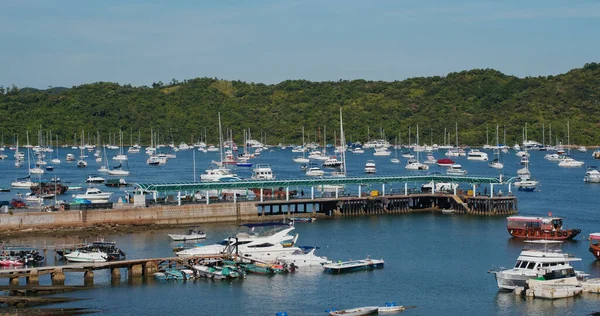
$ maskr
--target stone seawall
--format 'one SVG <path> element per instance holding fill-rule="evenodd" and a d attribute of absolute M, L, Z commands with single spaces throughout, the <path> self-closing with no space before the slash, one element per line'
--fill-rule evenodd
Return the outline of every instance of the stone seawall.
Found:
<path fill-rule="evenodd" d="M 9 214 L 0 214 L 0 231 L 7 230 L 33 228 L 58 228 L 85 227 L 97 225 L 178 225 L 221 222 L 250 221 L 259 219 L 256 205 L 250 202 L 240 203 L 199 204 L 176 206 L 155 206 L 143 208 L 126 207 L 107 210 L 66 211 L 52 212 L 28 212 Z"/>

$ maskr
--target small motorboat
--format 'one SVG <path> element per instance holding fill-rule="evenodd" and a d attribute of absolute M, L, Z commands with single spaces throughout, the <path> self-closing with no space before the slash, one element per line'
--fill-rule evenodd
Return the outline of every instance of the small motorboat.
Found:
<path fill-rule="evenodd" d="M 397 303 L 395 302 L 387 302 L 386 301 L 385 306 L 379 306 L 378 309 L 378 313 L 391 313 L 400 312 L 405 310 L 405 307 L 401 305 L 397 305 Z"/>
<path fill-rule="evenodd" d="M 105 181 L 105 179 L 97 175 L 91 174 L 90 174 L 86 180 L 85 182 L 88 183 L 104 183 Z"/>
<path fill-rule="evenodd" d="M 452 214 L 456 211 L 452 209 L 443 209 L 441 210 L 443 214 Z"/>
<path fill-rule="evenodd" d="M 339 310 L 330 310 L 328 311 L 329 315 L 350 315 L 354 316 L 363 315 L 368 315 L 377 314 L 378 312 L 379 307 L 375 306 L 367 306 L 365 307 L 360 307 L 347 309 Z"/>
<path fill-rule="evenodd" d="M 384 259 L 374 259 L 366 258 L 368 259 L 357 260 L 343 261 L 345 262 L 340 261 L 333 263 L 323 265 L 325 272 L 333 273 L 335 274 L 349 272 L 364 270 L 369 270 L 376 269 L 384 267 Z"/>
<path fill-rule="evenodd" d="M 189 229 L 187 233 L 188 234 L 168 234 L 168 235 L 172 240 L 177 241 L 182 241 L 193 240 L 202 239 L 206 238 L 206 233 L 200 230 L 196 229 Z"/>

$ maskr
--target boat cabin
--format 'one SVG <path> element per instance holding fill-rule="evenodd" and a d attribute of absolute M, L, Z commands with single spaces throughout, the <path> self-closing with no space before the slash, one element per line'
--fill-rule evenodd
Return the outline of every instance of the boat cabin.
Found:
<path fill-rule="evenodd" d="M 508 229 L 537 229 L 548 230 L 552 231 L 561 229 L 563 224 L 562 218 L 556 217 L 536 217 L 516 216 L 512 216 L 507 218 L 508 223 L 507 226 Z"/>

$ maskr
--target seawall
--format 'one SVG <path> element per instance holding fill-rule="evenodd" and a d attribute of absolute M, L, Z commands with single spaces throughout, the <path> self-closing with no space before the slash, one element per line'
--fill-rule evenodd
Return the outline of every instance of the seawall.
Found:
<path fill-rule="evenodd" d="M 100 225 L 178 225 L 223 222 L 248 221 L 258 220 L 258 213 L 256 203 L 241 203 L 193 204 L 180 206 L 176 205 L 166 205 L 146 207 L 126 207 L 114 209 L 92 210 L 80 211 L 76 210 L 51 212 L 20 212 L 12 214 L 0 214 L 0 232 L 4 231 L 24 229 L 66 228 L 85 227 Z"/>

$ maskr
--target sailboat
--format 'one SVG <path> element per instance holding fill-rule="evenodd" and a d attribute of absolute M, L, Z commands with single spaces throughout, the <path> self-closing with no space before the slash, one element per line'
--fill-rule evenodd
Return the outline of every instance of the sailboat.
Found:
<path fill-rule="evenodd" d="M 124 161 L 128 160 L 128 156 L 123 152 L 123 141 L 122 139 L 123 133 L 124 132 L 120 131 L 120 139 L 119 154 L 116 155 L 112 158 L 113 160 Z"/>
<path fill-rule="evenodd" d="M 77 162 L 77 167 L 82 168 L 87 167 L 87 163 L 85 159 L 87 156 L 88 155 L 84 155 L 84 137 L 82 137 L 82 142 L 80 147 L 80 154 L 79 158 L 80 158 Z M 81 135 L 84 136 L 84 134 Z"/>
<path fill-rule="evenodd" d="M 393 163 L 400 163 L 400 159 L 398 157 L 398 151 L 397 153 L 398 149 L 397 138 L 395 138 L 395 147 L 394 145 L 395 151 L 395 157 L 389 160 Z"/>
<path fill-rule="evenodd" d="M 491 168 L 498 169 L 503 169 L 504 165 L 500 160 L 500 148 L 498 136 L 498 125 L 497 123 L 496 132 L 496 148 L 494 148 L 494 151 L 495 159 L 490 162 L 489 165 Z"/>
<path fill-rule="evenodd" d="M 410 139 L 411 133 L 411 128 L 409 125 L 408 140 L 408 151 L 404 152 L 402 155 L 402 157 L 411 159 L 415 157 L 410 151 L 411 145 L 411 137 Z"/>
<path fill-rule="evenodd" d="M 108 171 L 108 174 L 112 176 L 127 176 L 131 173 L 127 170 L 124 170 L 123 167 L 122 162 L 120 162 L 119 165 L 114 167 Z"/>
<path fill-rule="evenodd" d="M 293 161 L 296 163 L 309 163 L 309 158 L 306 158 L 306 152 L 304 136 L 304 126 L 302 126 L 302 146 L 301 150 L 302 152 L 302 156 L 297 156 L 293 158 Z"/>
<path fill-rule="evenodd" d="M 416 151 L 416 159 L 409 159 L 407 162 L 407 166 L 406 164 L 405 169 L 410 170 L 428 170 L 429 166 L 420 162 L 419 161 L 419 157 L 420 151 Z M 418 126 L 417 124 L 416 141 L 416 146 L 419 146 L 419 135 Z"/>
<path fill-rule="evenodd" d="M 61 161 L 58 155 L 58 135 L 56 135 L 56 152 L 51 162 L 55 164 L 60 164 L 61 162 Z"/>
<path fill-rule="evenodd" d="M 27 144 L 28 142 L 27 148 L 28 152 L 27 156 L 28 174 L 26 177 L 21 178 L 17 178 L 16 181 L 11 183 L 11 187 L 13 188 L 22 189 L 30 189 L 33 184 L 31 180 L 30 163 L 30 157 L 29 152 L 30 148 L 29 143 L 28 132 L 27 134 Z M 17 152 L 18 150 L 18 137 L 17 139 Z"/>
<path fill-rule="evenodd" d="M 99 173 L 107 173 L 111 170 L 108 168 L 108 164 L 106 152 L 106 148 L 104 145 L 103 149 L 104 163 L 98 170 Z"/>
<path fill-rule="evenodd" d="M 567 153 L 568 158 L 562 159 L 558 164 L 558 166 L 563 167 L 569 168 L 572 167 L 581 167 L 584 163 L 583 161 L 579 161 L 574 159 L 570 157 L 570 150 L 571 152 L 570 143 L 570 142 L 569 121 L 568 123 L 567 121 L 567 139 L 568 155 Z"/>

